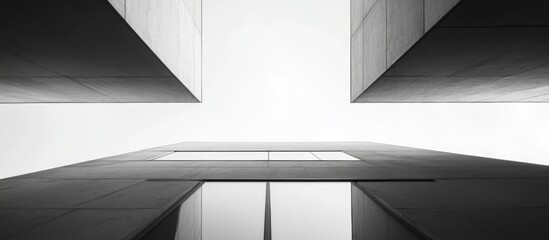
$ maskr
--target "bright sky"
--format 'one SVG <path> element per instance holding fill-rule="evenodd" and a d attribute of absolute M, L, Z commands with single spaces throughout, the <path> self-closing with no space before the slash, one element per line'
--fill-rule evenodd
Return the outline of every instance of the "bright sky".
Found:
<path fill-rule="evenodd" d="M 371 141 L 536 163 L 549 164 L 549 104 L 350 104 L 349 99 L 350 69 L 349 56 L 349 1 L 333 0 L 203 0 L 203 104 L 46 104 L 0 105 L 0 177 L 6 177 L 151 147 L 185 141 L 313 141 Z"/>

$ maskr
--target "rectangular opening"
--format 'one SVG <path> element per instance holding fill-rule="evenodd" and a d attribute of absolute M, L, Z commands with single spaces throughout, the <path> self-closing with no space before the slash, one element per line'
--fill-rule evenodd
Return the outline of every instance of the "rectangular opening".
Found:
<path fill-rule="evenodd" d="M 154 160 L 177 161 L 217 161 L 221 160 L 234 161 L 307 161 L 337 161 L 360 160 L 341 151 L 318 151 L 314 152 L 306 151 L 269 151 L 271 152 L 263 151 L 183 151 L 181 152 L 175 152 L 156 159 Z"/>
<path fill-rule="evenodd" d="M 200 161 L 201 160 L 223 160 L 246 161 L 255 160 L 264 161 L 268 160 L 268 152 L 208 152 L 202 151 L 200 152 L 175 152 L 171 154 L 155 159 L 156 160 L 169 160 L 173 161 L 180 160 Z"/>

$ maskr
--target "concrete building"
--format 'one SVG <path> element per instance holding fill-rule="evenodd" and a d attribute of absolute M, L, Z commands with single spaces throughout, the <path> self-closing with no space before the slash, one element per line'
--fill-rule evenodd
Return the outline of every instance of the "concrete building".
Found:
<path fill-rule="evenodd" d="M 0 103 L 52 103 L 65 102 L 69 103 L 108 102 L 201 102 L 201 0 L 167 1 L 142 0 L 138 1 L 96 1 L 90 0 L 76 1 L 66 0 L 44 1 L 37 0 L 23 1 L 8 1 L 0 2 L 0 26 L 2 30 L 0 37 Z"/>
<path fill-rule="evenodd" d="M 533 239 L 545 239 L 548 234 L 549 214 L 549 168 L 544 166 L 373 143 L 181 143 L 101 159 L 0 180 L 0 239 L 281 239 Z"/>
<path fill-rule="evenodd" d="M 548 1 L 530 0 L 523 1 L 457 0 L 352 0 L 351 38 L 351 86 L 351 100 L 356 102 L 549 102 L 549 63 L 547 57 L 549 53 L 549 33 L 546 26 L 549 21 L 546 11 L 549 7 Z"/>
<path fill-rule="evenodd" d="M 546 239 L 549 233 L 549 167 L 510 161 L 366 142 L 328 143 L 179 143 L 75 164 L 0 180 L 0 239 L 113 240 L 183 239 L 188 240 L 363 240 Z M 0 103 L 80 102 L 201 102 L 201 55 L 202 17 L 200 0 L 51 0 L 5 0 L 0 6 Z M 357 102 L 547 102 L 549 47 L 546 12 L 548 4 L 542 0 L 508 1 L 465 0 L 351 0 L 351 50 L 352 100 Z"/>

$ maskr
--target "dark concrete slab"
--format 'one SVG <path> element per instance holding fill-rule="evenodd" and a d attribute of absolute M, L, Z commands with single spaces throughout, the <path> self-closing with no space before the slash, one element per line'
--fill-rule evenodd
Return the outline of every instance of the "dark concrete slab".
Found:
<path fill-rule="evenodd" d="M 436 239 L 455 240 L 463 240 L 461 239 L 476 240 L 494 239 L 503 240 L 513 240 L 520 239 L 539 240 L 546 239 L 549 234 L 549 208 L 507 208 L 503 209 L 493 208 L 476 208 L 474 209 L 406 209 L 398 210 L 420 227 L 428 230 Z"/>
<path fill-rule="evenodd" d="M 421 240 L 425 238 L 421 237 L 398 221 L 393 217 L 389 215 L 387 223 L 387 239 L 390 240 Z"/>
<path fill-rule="evenodd" d="M 0 209 L 0 239 L 9 239 L 14 236 L 35 227 L 45 223 L 53 219 L 70 212 L 70 210 L 66 209 L 62 210 L 60 209 Z"/>
<path fill-rule="evenodd" d="M 127 208 L 131 209 L 136 208 L 153 208 L 166 210 L 176 204 L 180 200 L 196 186 L 198 185 L 198 182 L 168 181 L 146 181 L 138 184 L 82 204 L 78 207 L 85 208 L 117 208 L 122 209 Z"/>
<path fill-rule="evenodd" d="M 454 13 L 449 15 L 440 23 L 439 27 L 498 27 L 521 26 L 545 26 L 549 25 L 549 19 L 546 14 L 546 10 L 549 9 L 549 2 L 542 0 L 523 0 L 519 2 L 512 0 L 498 0 L 496 5 L 492 0 L 461 0 L 461 3 L 454 9 Z"/>
<path fill-rule="evenodd" d="M 460 180 L 438 180 L 435 182 L 360 182 L 359 184 L 373 193 L 385 201 L 394 208 L 463 208 L 549 208 L 549 179 L 462 179 Z"/>
<path fill-rule="evenodd" d="M 28 231 L 13 238 L 18 240 L 29 239 L 45 239 L 68 240 L 80 239 L 81 240 L 95 240 L 99 239 L 106 240 L 110 240 L 131 239 L 146 227 L 146 225 L 154 219 L 158 218 L 162 212 L 157 209 L 84 209 L 80 210 L 76 210 L 70 213 L 57 218 L 47 223 Z"/>
<path fill-rule="evenodd" d="M 0 208 L 67 208 L 74 207 L 85 202 L 93 200 L 116 191 L 123 189 L 141 182 L 140 180 L 40 180 L 36 179 L 34 180 L 6 180 L 0 181 Z"/>
<path fill-rule="evenodd" d="M 549 91 L 549 18 L 545 11 L 549 6 L 548 1 L 536 0 L 518 1 L 506 0 L 496 2 L 485 0 L 462 0 L 445 18 L 426 34 L 405 54 L 357 98 L 356 102 L 546 102 Z"/>
<path fill-rule="evenodd" d="M 144 150 L 146 151 L 139 151 L 128 153 L 112 156 L 99 159 L 100 160 L 125 160 L 123 161 L 130 160 L 152 160 L 172 153 L 174 151 L 148 151 Z"/>
<path fill-rule="evenodd" d="M 18 1 L 8 0 L 0 3 L 0 93 L 0 103 L 83 102 L 198 102 L 190 92 L 166 67 L 119 15 L 107 1 L 98 1 L 86 0 L 82 1 L 60 0 L 46 2 L 38 0 Z"/>
<path fill-rule="evenodd" d="M 505 178 L 517 179 L 518 178 L 549 178 L 549 167 L 545 166 L 539 166 L 535 165 L 531 166 L 527 164 L 524 166 L 500 167 L 477 167 L 473 166 L 463 167 L 409 167 L 405 169 L 427 178 L 440 179 L 462 179 L 473 178 L 482 179 Z"/>

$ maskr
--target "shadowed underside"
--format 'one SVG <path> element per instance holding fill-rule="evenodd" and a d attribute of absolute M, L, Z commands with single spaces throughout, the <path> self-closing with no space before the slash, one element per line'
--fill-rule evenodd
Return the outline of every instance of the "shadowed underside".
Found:
<path fill-rule="evenodd" d="M 549 2 L 540 0 L 515 1 L 463 0 L 428 32 L 405 54 L 359 96 L 354 102 L 549 102 L 549 16 L 545 13 L 549 6 Z"/>
<path fill-rule="evenodd" d="M 77 102 L 197 102 L 196 98 L 189 91 L 169 70 L 127 24 L 107 1 L 85 0 L 81 1 L 61 0 L 48 1 L 34 0 L 25 1 L 8 0 L 0 2 L 0 27 L 3 31 L 0 35 L 0 103 Z"/>

